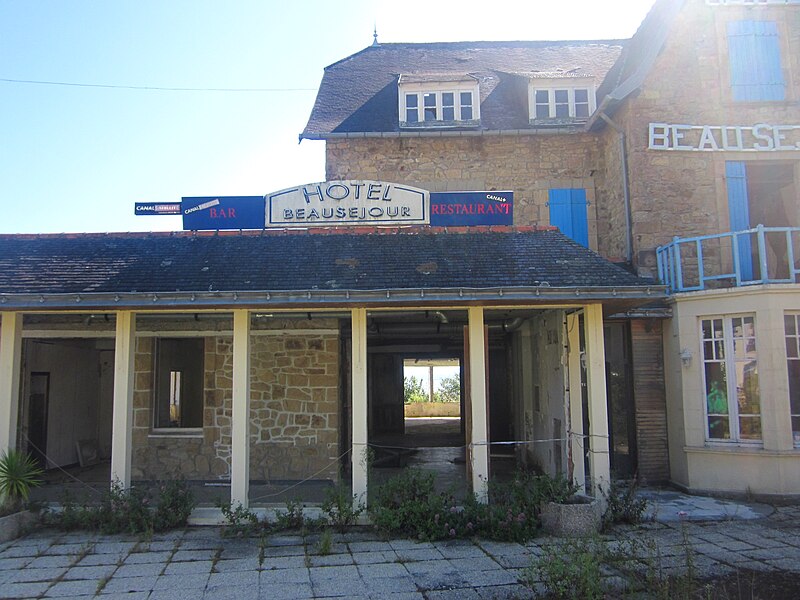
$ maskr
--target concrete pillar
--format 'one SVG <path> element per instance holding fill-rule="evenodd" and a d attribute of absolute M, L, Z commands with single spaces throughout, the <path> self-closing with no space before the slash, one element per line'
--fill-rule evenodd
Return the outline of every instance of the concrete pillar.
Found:
<path fill-rule="evenodd" d="M 758 379 L 760 391 L 763 445 L 764 449 L 770 451 L 792 451 L 794 447 L 791 418 L 791 409 L 789 392 L 785 337 L 784 308 L 781 298 L 772 294 L 764 307 L 756 311 L 756 343 L 758 366 Z"/>
<path fill-rule="evenodd" d="M 607 403 L 604 340 L 602 304 L 591 304 L 584 307 L 584 319 L 588 394 L 590 450 L 589 459 L 592 493 L 597 498 L 602 499 L 601 487 L 606 491 L 610 483 L 609 433 Z"/>
<path fill-rule="evenodd" d="M 250 445 L 249 431 L 250 419 L 250 313 L 245 309 L 233 310 L 233 361 L 231 447 L 231 504 L 249 507 L 249 467 Z"/>
<path fill-rule="evenodd" d="M 111 483 L 118 482 L 126 489 L 130 488 L 131 476 L 134 377 L 135 371 L 135 344 L 136 314 L 130 311 L 117 311 L 116 317 L 115 359 L 114 368 L 111 461 Z"/>
<path fill-rule="evenodd" d="M 471 441 L 472 445 L 470 455 L 471 460 L 472 486 L 473 491 L 479 501 L 484 503 L 488 502 L 488 493 L 487 484 L 489 476 L 488 415 L 487 405 L 486 382 L 486 366 L 484 316 L 482 307 L 469 307 L 468 314 L 470 384 L 471 432 Z"/>
<path fill-rule="evenodd" d="M 580 493 L 585 493 L 585 450 L 588 446 L 588 441 L 584 435 L 583 422 L 583 411 L 580 354 L 580 312 L 573 312 L 567 316 L 567 342 L 568 350 L 567 361 L 568 365 L 567 382 L 569 392 L 567 396 L 568 402 L 568 430 L 572 467 L 572 479 L 579 487 Z"/>
<path fill-rule="evenodd" d="M 368 486 L 368 466 L 367 462 L 368 438 L 367 364 L 367 319 L 366 308 L 357 308 L 351 310 L 352 342 L 351 388 L 352 394 L 351 435 L 352 450 L 351 456 L 352 490 L 355 504 L 361 503 L 366 507 Z"/>
<path fill-rule="evenodd" d="M 22 313 L 10 312 L 2 312 L 0 326 L 0 453 L 4 452 L 9 449 L 16 449 L 19 404 L 22 339 L 21 335 L 23 319 Z"/>

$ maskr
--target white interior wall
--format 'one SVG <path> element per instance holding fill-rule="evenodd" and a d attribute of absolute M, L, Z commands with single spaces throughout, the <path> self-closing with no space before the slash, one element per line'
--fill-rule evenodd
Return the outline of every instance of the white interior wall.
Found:
<path fill-rule="evenodd" d="M 99 353 L 94 347 L 94 340 L 30 340 L 26 342 L 24 378 L 28 382 L 31 372 L 50 372 L 47 442 L 48 467 L 78 463 L 75 443 L 80 440 L 99 439 L 101 372 Z"/>

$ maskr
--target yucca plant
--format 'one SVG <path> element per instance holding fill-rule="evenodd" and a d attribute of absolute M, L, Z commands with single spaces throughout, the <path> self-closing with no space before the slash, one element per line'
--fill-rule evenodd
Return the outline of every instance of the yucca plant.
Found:
<path fill-rule="evenodd" d="M 16 450 L 7 450 L 0 458 L 0 505 L 11 510 L 17 509 L 28 500 L 31 488 L 41 485 L 42 481 L 40 477 L 45 473 L 28 453 Z"/>

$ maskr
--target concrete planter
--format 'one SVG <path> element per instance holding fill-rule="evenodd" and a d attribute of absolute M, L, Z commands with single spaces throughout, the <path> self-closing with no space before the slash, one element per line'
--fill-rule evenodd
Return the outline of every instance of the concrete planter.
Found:
<path fill-rule="evenodd" d="M 577 537 L 588 536 L 598 532 L 600 528 L 602 515 L 600 501 L 586 496 L 576 496 L 568 503 L 561 503 L 549 502 L 542 505 L 541 520 L 544 531 L 549 534 L 560 537 Z"/>
<path fill-rule="evenodd" d="M 11 514 L 4 517 L 0 517 L 0 543 L 12 540 L 20 536 L 30 529 L 38 520 L 38 515 L 27 510 Z"/>
<path fill-rule="evenodd" d="M 413 417 L 458 417 L 460 414 L 460 404 L 455 402 L 441 403 L 443 402 L 426 402 L 422 403 L 410 403 L 404 405 L 404 415 L 406 418 Z"/>

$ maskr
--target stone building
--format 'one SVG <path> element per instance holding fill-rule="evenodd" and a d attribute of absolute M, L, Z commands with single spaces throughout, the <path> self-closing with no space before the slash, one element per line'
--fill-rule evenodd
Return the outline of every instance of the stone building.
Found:
<path fill-rule="evenodd" d="M 596 495 L 612 476 L 673 483 L 690 491 L 800 495 L 800 290 L 798 286 L 800 153 L 800 3 L 792 0 L 658 0 L 631 40 L 376 44 L 327 67 L 303 139 L 325 141 L 327 181 L 275 192 L 255 200 L 261 222 L 235 227 L 254 231 L 0 237 L 0 448 L 25 448 L 54 470 L 78 463 L 106 465 L 102 477 L 132 484 L 183 476 L 211 496 L 256 506 L 292 498 L 318 502 L 322 491 L 343 482 L 362 500 L 390 463 L 400 467 L 410 459 L 403 407 L 404 365 L 410 361 L 453 361 L 461 371 L 460 423 L 449 468 L 485 501 L 487 479 L 510 465 L 563 473 Z M 185 210 L 216 214 L 219 198 Z"/>

